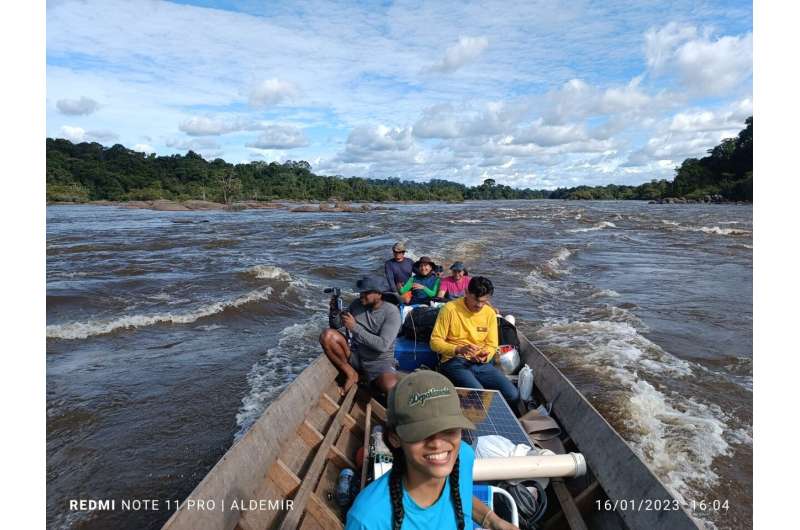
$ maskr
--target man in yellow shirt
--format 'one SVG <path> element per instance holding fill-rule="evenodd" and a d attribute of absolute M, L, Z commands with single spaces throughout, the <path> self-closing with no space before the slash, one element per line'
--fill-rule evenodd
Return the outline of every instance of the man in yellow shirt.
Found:
<path fill-rule="evenodd" d="M 519 399 L 519 393 L 516 387 L 492 362 L 498 347 L 498 335 L 497 314 L 489 304 L 494 289 L 490 279 L 478 275 L 471 279 L 464 297 L 447 303 L 440 311 L 431 336 L 430 345 L 431 349 L 439 354 L 440 362 L 440 371 L 457 386 L 472 388 L 483 388 L 499 390 L 514 411 Z"/>

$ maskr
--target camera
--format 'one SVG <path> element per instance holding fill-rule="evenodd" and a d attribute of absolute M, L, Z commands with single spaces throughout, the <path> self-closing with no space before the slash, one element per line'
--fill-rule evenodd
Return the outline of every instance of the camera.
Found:
<path fill-rule="evenodd" d="M 337 288 L 333 287 L 335 288 L 326 288 L 324 289 L 324 293 L 329 294 L 333 294 L 333 296 L 337 297 L 341 295 L 341 288 Z"/>

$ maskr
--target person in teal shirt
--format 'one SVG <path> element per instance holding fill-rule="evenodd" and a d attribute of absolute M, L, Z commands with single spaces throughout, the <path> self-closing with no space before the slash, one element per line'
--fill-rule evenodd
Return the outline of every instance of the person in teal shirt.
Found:
<path fill-rule="evenodd" d="M 383 437 L 393 456 L 393 469 L 374 481 L 359 494 L 347 515 L 346 530 L 427 530 L 433 528 L 445 530 L 472 530 L 474 520 L 479 522 L 482 527 L 497 530 L 519 530 L 499 517 L 484 504 L 472 495 L 474 452 L 470 445 L 461 441 L 462 428 L 474 429 L 474 425 L 463 415 L 455 388 L 449 380 L 437 372 L 421 370 L 404 377 L 390 392 L 388 397 L 387 424 Z"/>

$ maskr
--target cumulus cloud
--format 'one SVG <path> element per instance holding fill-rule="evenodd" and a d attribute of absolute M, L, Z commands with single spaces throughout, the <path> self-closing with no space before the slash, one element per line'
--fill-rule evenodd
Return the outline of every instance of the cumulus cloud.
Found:
<path fill-rule="evenodd" d="M 546 94 L 544 98 L 543 115 L 545 122 L 552 124 L 563 124 L 570 120 L 583 119 L 587 117 L 640 112 L 644 110 L 649 112 L 656 111 L 669 104 L 669 98 L 664 94 L 658 97 L 650 96 L 640 87 L 641 77 L 636 77 L 625 85 L 610 86 L 604 89 L 590 85 L 579 79 L 573 79 L 567 82 L 560 88 Z"/>
<path fill-rule="evenodd" d="M 82 96 L 78 99 L 61 99 L 56 102 L 56 106 L 62 114 L 69 115 L 87 115 L 91 114 L 99 109 L 99 103 L 92 99 Z"/>
<path fill-rule="evenodd" d="M 308 141 L 303 130 L 298 127 L 291 125 L 273 125 L 265 128 L 261 135 L 253 142 L 246 144 L 246 146 L 261 149 L 290 149 L 307 146 Z"/>
<path fill-rule="evenodd" d="M 524 144 L 533 143 L 545 147 L 567 144 L 589 139 L 585 127 L 581 124 L 553 125 L 547 125 L 540 119 L 530 126 L 522 129 L 514 136 L 511 143 L 518 144 Z"/>
<path fill-rule="evenodd" d="M 179 125 L 179 130 L 191 136 L 212 136 L 225 134 L 238 131 L 255 129 L 257 126 L 251 122 L 239 118 L 229 119 L 216 118 L 203 116 L 192 117 L 182 121 Z"/>
<path fill-rule="evenodd" d="M 487 37 L 467 37 L 460 37 L 457 43 L 447 48 L 445 55 L 440 61 L 423 69 L 423 73 L 452 73 L 469 63 L 474 61 L 485 51 L 489 44 Z"/>
<path fill-rule="evenodd" d="M 653 134 L 646 144 L 630 153 L 625 164 L 626 167 L 644 166 L 656 163 L 671 163 L 676 165 L 686 158 L 705 156 L 708 149 L 712 148 L 725 138 L 735 137 L 744 126 L 744 120 L 752 114 L 752 100 L 748 97 L 718 109 L 708 110 L 701 109 L 679 112 L 660 122 L 654 127 Z"/>
<path fill-rule="evenodd" d="M 276 105 L 284 101 L 295 98 L 299 92 L 296 86 L 289 82 L 274 78 L 272 79 L 264 80 L 257 84 L 251 91 L 249 95 L 249 102 L 252 107 L 263 107 Z"/>
<path fill-rule="evenodd" d="M 400 128 L 393 128 L 382 125 L 375 126 L 360 126 L 353 129 L 348 137 L 345 150 L 338 158 L 339 161 L 347 163 L 360 163 L 391 159 L 412 162 L 419 161 L 416 157 L 418 150 L 413 140 L 410 127 Z"/>
<path fill-rule="evenodd" d="M 505 102 L 488 102 L 480 109 L 463 108 L 459 109 L 450 104 L 442 104 L 433 106 L 424 110 L 421 116 L 415 123 L 413 127 L 414 137 L 426 139 L 434 138 L 445 139 L 474 136 L 482 136 L 509 133 L 513 128 L 523 117 L 528 110 L 525 104 L 513 104 Z"/>
<path fill-rule="evenodd" d="M 151 145 L 143 143 L 140 143 L 135 145 L 132 148 L 133 151 L 141 152 L 147 154 L 155 153 L 156 151 Z"/>
<path fill-rule="evenodd" d="M 118 134 L 108 130 L 95 130 L 87 131 L 80 127 L 68 126 L 62 126 L 60 129 L 60 136 L 71 141 L 76 143 L 83 142 L 110 142 L 118 140 Z"/>
<path fill-rule="evenodd" d="M 689 90 L 696 94 L 719 95 L 736 87 L 752 76 L 753 50 L 752 32 L 737 36 L 723 36 L 715 39 L 707 30 L 702 36 L 694 26 L 681 26 L 673 22 L 659 29 L 651 28 L 645 35 L 645 53 L 648 66 L 655 75 L 674 73 Z"/>
<path fill-rule="evenodd" d="M 220 150 L 220 145 L 214 139 L 206 138 L 197 138 L 189 140 L 185 139 L 175 139 L 174 138 L 166 140 L 165 144 L 169 147 L 178 150 L 206 151 L 209 150 Z"/>

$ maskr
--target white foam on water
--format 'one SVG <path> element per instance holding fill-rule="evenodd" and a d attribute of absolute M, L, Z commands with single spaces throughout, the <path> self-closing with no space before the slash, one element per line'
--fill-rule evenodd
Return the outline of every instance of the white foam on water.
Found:
<path fill-rule="evenodd" d="M 627 309 L 608 304 L 586 307 L 579 312 L 585 320 L 596 321 L 622 322 L 632 325 L 639 333 L 649 331 L 648 326 L 631 311 Z"/>
<path fill-rule="evenodd" d="M 541 295 L 545 294 L 552 295 L 559 293 L 559 289 L 549 281 L 537 270 L 533 270 L 524 278 L 525 290 L 526 290 L 534 294 Z"/>
<path fill-rule="evenodd" d="M 640 334 L 629 322 L 590 321 L 586 322 L 553 322 L 546 324 L 537 333 L 543 344 L 551 344 L 570 352 L 571 361 L 582 368 L 589 367 L 598 372 L 599 377 L 613 380 L 626 389 L 627 396 L 619 401 L 627 431 L 625 435 L 632 447 L 665 483 L 680 500 L 697 498 L 720 478 L 712 469 L 713 459 L 730 453 L 731 445 L 747 438 L 741 434 L 731 435 L 727 422 L 730 418 L 716 405 L 710 405 L 668 390 L 656 381 L 692 377 L 694 370 L 691 364 L 670 354 Z"/>
<path fill-rule="evenodd" d="M 288 281 L 292 279 L 291 275 L 279 266 L 265 265 L 257 265 L 247 269 L 246 272 L 258 279 L 274 279 Z"/>
<path fill-rule="evenodd" d="M 458 219 L 454 220 L 449 220 L 448 223 L 453 224 L 476 224 L 481 223 L 484 221 L 477 219 Z"/>
<path fill-rule="evenodd" d="M 243 398 L 236 419 L 238 429 L 234 436 L 235 441 L 241 438 L 285 387 L 289 383 L 322 351 L 318 341 L 319 334 L 327 326 L 327 313 L 320 312 L 314 314 L 309 320 L 291 325 L 281 331 L 277 345 L 269 349 L 264 355 L 251 369 L 247 376 L 250 390 Z"/>
<path fill-rule="evenodd" d="M 572 233 L 578 233 L 594 231 L 601 230 L 607 228 L 616 228 L 616 226 L 613 222 L 603 221 L 602 222 L 596 223 L 591 227 L 587 228 L 571 229 L 566 231 Z"/>
<path fill-rule="evenodd" d="M 160 323 L 171 324 L 188 324 L 209 316 L 220 313 L 229 308 L 238 307 L 249 303 L 268 299 L 274 290 L 270 286 L 246 294 L 231 300 L 216 302 L 202 306 L 194 310 L 181 313 L 174 313 L 168 312 L 149 315 L 125 315 L 118 318 L 107 320 L 91 320 L 84 322 L 76 322 L 54 325 L 48 325 L 46 329 L 46 337 L 62 339 L 83 339 L 93 336 L 105 334 L 121 329 L 144 327 Z"/>
<path fill-rule="evenodd" d="M 561 246 L 552 258 L 548 260 L 542 265 L 540 269 L 545 275 L 556 276 L 560 276 L 569 272 L 568 268 L 562 268 L 562 266 L 566 261 L 570 257 L 574 254 L 573 251 Z"/>
<path fill-rule="evenodd" d="M 195 329 L 203 331 L 211 331 L 219 329 L 222 329 L 226 326 L 216 324 L 212 324 L 210 325 L 203 325 L 197 326 L 193 329 Z"/>
<path fill-rule="evenodd" d="M 613 290 L 609 289 L 600 289 L 593 292 L 590 296 L 590 298 L 601 298 L 605 297 L 614 298 L 621 296 L 619 293 Z"/>
<path fill-rule="evenodd" d="M 718 226 L 708 227 L 705 226 L 701 227 L 685 227 L 681 229 L 688 231 L 701 232 L 709 234 L 722 235 L 752 235 L 752 231 L 743 229 L 731 228 L 721 228 Z"/>
<path fill-rule="evenodd" d="M 671 226 L 680 226 L 680 223 L 675 221 L 667 220 L 661 220 L 662 223 Z"/>

